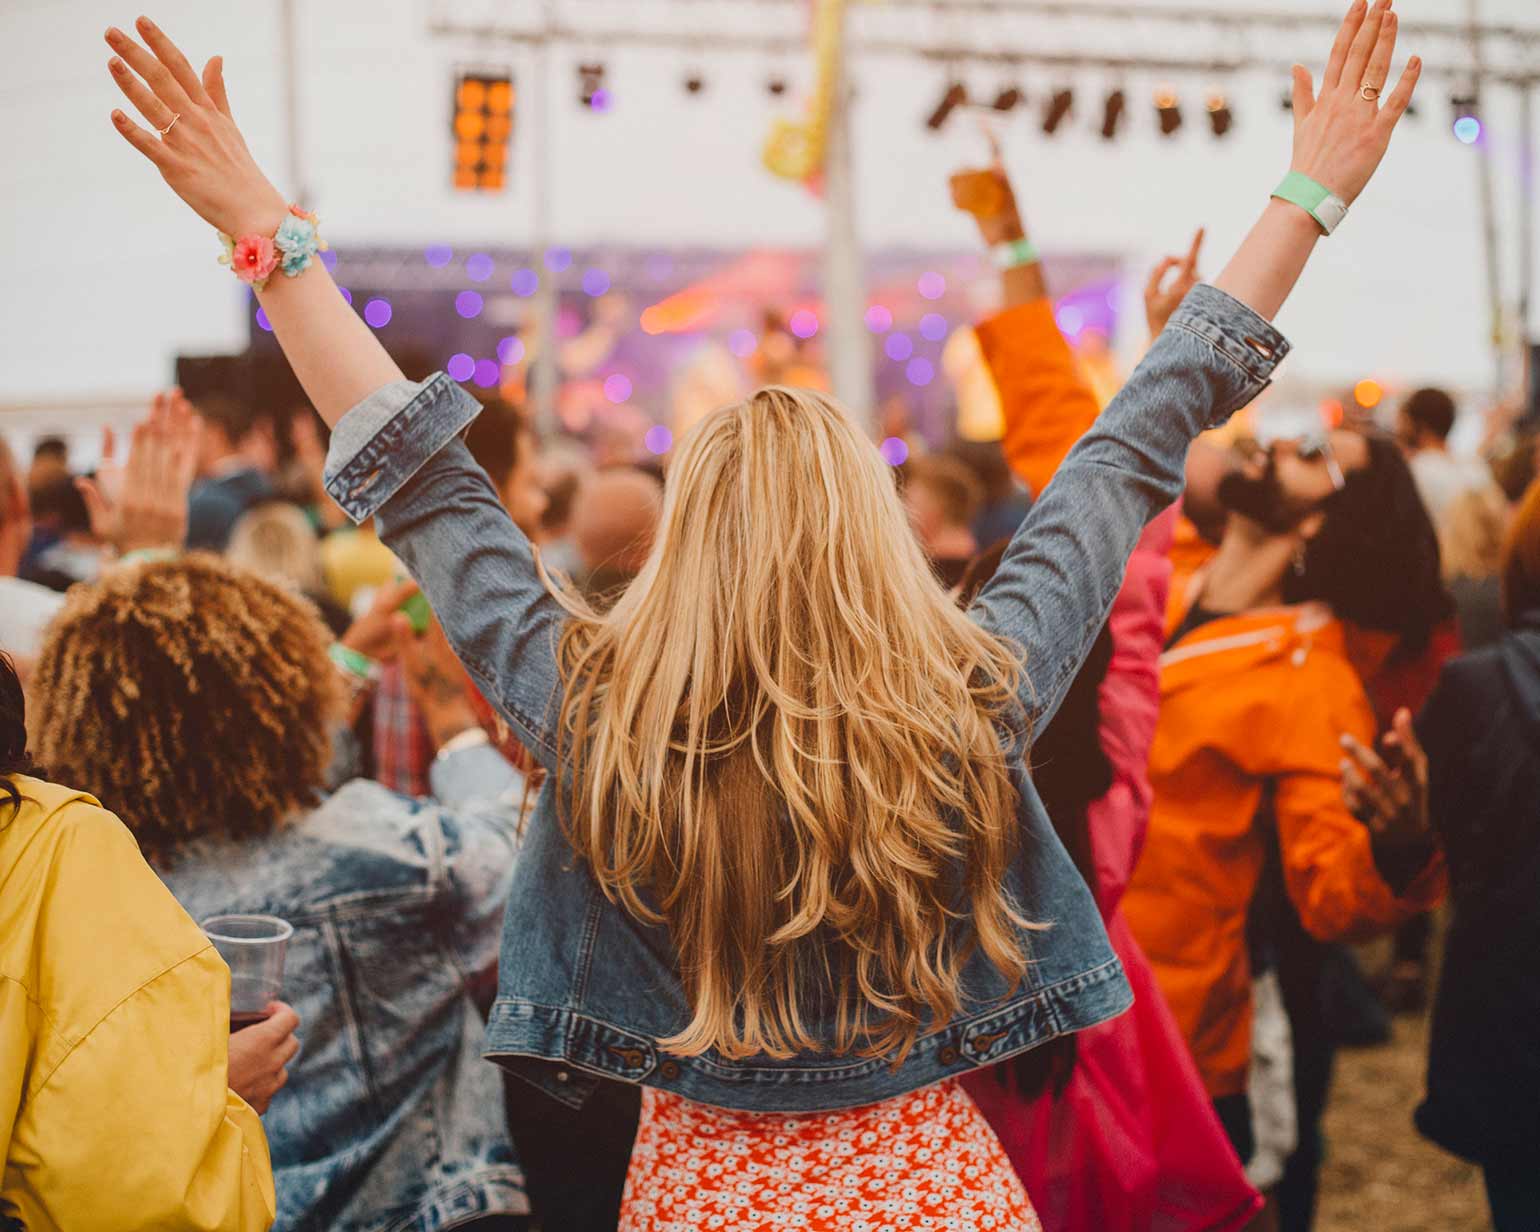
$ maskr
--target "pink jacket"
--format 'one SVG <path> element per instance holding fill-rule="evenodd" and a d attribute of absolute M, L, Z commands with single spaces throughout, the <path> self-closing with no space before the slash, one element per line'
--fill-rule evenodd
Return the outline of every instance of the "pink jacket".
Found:
<path fill-rule="evenodd" d="M 963 1080 L 1003 1143 L 1048 1232 L 1175 1232 L 1242 1228 L 1261 1205 L 1224 1133 L 1149 967 L 1118 907 L 1144 843 L 1152 794 L 1146 766 L 1159 710 L 1158 672 L 1171 567 L 1168 554 L 1177 515 L 1175 507 L 1150 524 L 1136 548 L 1109 618 L 1114 653 L 1100 692 L 1100 739 L 1113 768 L 1113 786 L 1088 811 L 1098 904 L 1135 994 L 1135 1006 L 1119 1018 L 1079 1034 L 1076 1066 L 1063 1093 L 1027 1101 L 987 1070 Z M 1001 395 L 1007 423 L 1002 447 L 1011 465 L 1037 493 L 1100 410 L 1057 326 L 1048 300 L 1011 308 L 979 326 L 979 337 Z"/>

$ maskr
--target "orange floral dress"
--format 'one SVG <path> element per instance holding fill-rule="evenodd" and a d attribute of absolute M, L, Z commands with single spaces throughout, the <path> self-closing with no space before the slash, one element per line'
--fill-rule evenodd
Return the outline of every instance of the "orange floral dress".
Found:
<path fill-rule="evenodd" d="M 822 1113 L 759 1113 L 724 1110 L 650 1087 L 644 1088 L 641 1116 L 624 1194 L 619 1232 L 754 1232 L 783 1229 L 805 1232 L 886 1232 L 890 1230 L 955 1229 L 961 1232 L 1042 1232 L 1027 1195 L 987 1122 L 958 1082 L 951 1080 L 869 1106 Z"/>

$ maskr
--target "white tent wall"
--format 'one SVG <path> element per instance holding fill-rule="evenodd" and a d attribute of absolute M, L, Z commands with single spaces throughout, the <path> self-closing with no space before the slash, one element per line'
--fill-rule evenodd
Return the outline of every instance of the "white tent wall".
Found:
<path fill-rule="evenodd" d="M 106 72 L 105 26 L 130 23 L 135 11 L 96 0 L 6 0 L 0 8 L 0 107 L 6 139 L 0 245 L 7 289 L 0 303 L 0 407 L 134 399 L 168 378 L 174 353 L 240 349 L 247 329 L 241 289 L 215 262 L 216 242 L 113 130 L 106 116 L 121 101 Z M 671 51 L 597 47 L 552 52 L 550 101 L 552 239 L 564 243 L 818 246 L 822 207 L 803 189 L 774 180 L 758 164 L 769 118 L 793 103 L 767 97 L 763 79 L 775 69 L 806 85 L 807 60 L 708 50 L 693 58 Z M 508 65 L 527 88 L 531 51 L 428 36 L 426 5 L 415 0 L 298 0 L 301 155 L 309 197 L 344 256 L 349 242 L 522 244 L 530 239 L 533 216 L 531 135 L 539 100 L 521 95 L 509 192 L 494 197 L 451 190 L 448 109 L 455 65 Z M 1078 110 L 1054 138 L 1041 133 L 1037 103 L 1058 81 L 1030 71 L 1018 75 L 1034 101 L 997 124 L 1035 232 L 1045 248 L 1117 253 L 1128 260 L 1130 309 L 1147 262 L 1207 224 L 1209 273 L 1239 239 L 1288 163 L 1289 131 L 1281 76 L 1257 74 L 1222 82 L 1176 79 L 1188 122 L 1173 140 L 1158 136 L 1149 99 L 1155 78 L 1074 73 Z M 1483 389 L 1493 383 L 1474 151 L 1451 138 L 1447 81 L 1425 80 L 1419 117 L 1405 123 L 1382 174 L 1319 256 L 1280 322 L 1295 342 L 1294 375 L 1343 382 L 1369 373 Z M 911 58 L 861 58 L 856 65 L 855 149 L 860 236 L 869 248 L 972 244 L 971 226 L 949 206 L 945 176 L 984 152 L 972 117 L 958 113 L 939 135 L 922 124 L 944 83 L 943 68 Z M 161 0 L 152 13 L 196 59 L 223 53 L 234 107 L 259 160 L 280 183 L 285 178 L 277 0 L 238 4 Z M 1517 278 L 1517 108 L 1510 90 L 1492 89 L 1484 102 L 1497 188 L 1505 295 L 1512 300 Z M 602 57 L 616 104 L 608 115 L 578 108 L 575 63 Z M 1201 96 L 1216 83 L 1230 91 L 1237 125 L 1222 142 L 1209 134 Z M 1129 117 L 1117 141 L 1094 134 L 1104 92 L 1116 83 L 1128 89 Z M 1457 19 L 1465 8 L 1451 0 L 1404 0 L 1403 19 Z M 1533 0 L 1485 0 L 1485 20 L 1533 21 Z M 982 94 L 1012 74 L 977 67 L 964 73 Z M 701 96 L 686 95 L 680 77 L 698 66 L 708 81 Z M 1293 6 L 1317 12 L 1319 0 L 1293 0 Z M 1299 31 L 1302 51 L 1321 36 Z"/>

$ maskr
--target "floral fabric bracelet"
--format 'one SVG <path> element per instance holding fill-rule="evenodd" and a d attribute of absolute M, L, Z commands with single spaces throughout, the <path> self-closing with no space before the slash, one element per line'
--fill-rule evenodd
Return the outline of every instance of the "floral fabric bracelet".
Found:
<path fill-rule="evenodd" d="M 285 276 L 296 277 L 307 269 L 318 252 L 326 251 L 329 245 L 318 234 L 316 214 L 302 210 L 297 204 L 289 204 L 288 212 L 272 237 L 252 233 L 236 239 L 221 232 L 219 238 L 223 247 L 220 263 L 229 265 L 238 278 L 260 291 L 274 272 L 281 269 Z"/>

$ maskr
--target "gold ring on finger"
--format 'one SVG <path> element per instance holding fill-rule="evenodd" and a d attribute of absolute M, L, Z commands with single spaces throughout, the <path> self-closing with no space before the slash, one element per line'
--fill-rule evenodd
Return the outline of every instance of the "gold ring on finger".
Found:
<path fill-rule="evenodd" d="M 1367 101 L 1377 101 L 1381 93 L 1381 87 L 1374 85 L 1367 81 L 1361 84 L 1359 92 L 1361 98 Z"/>
<path fill-rule="evenodd" d="M 159 136 L 163 139 L 166 137 L 181 117 L 181 113 L 175 113 L 169 123 L 163 128 L 158 130 Z"/>

